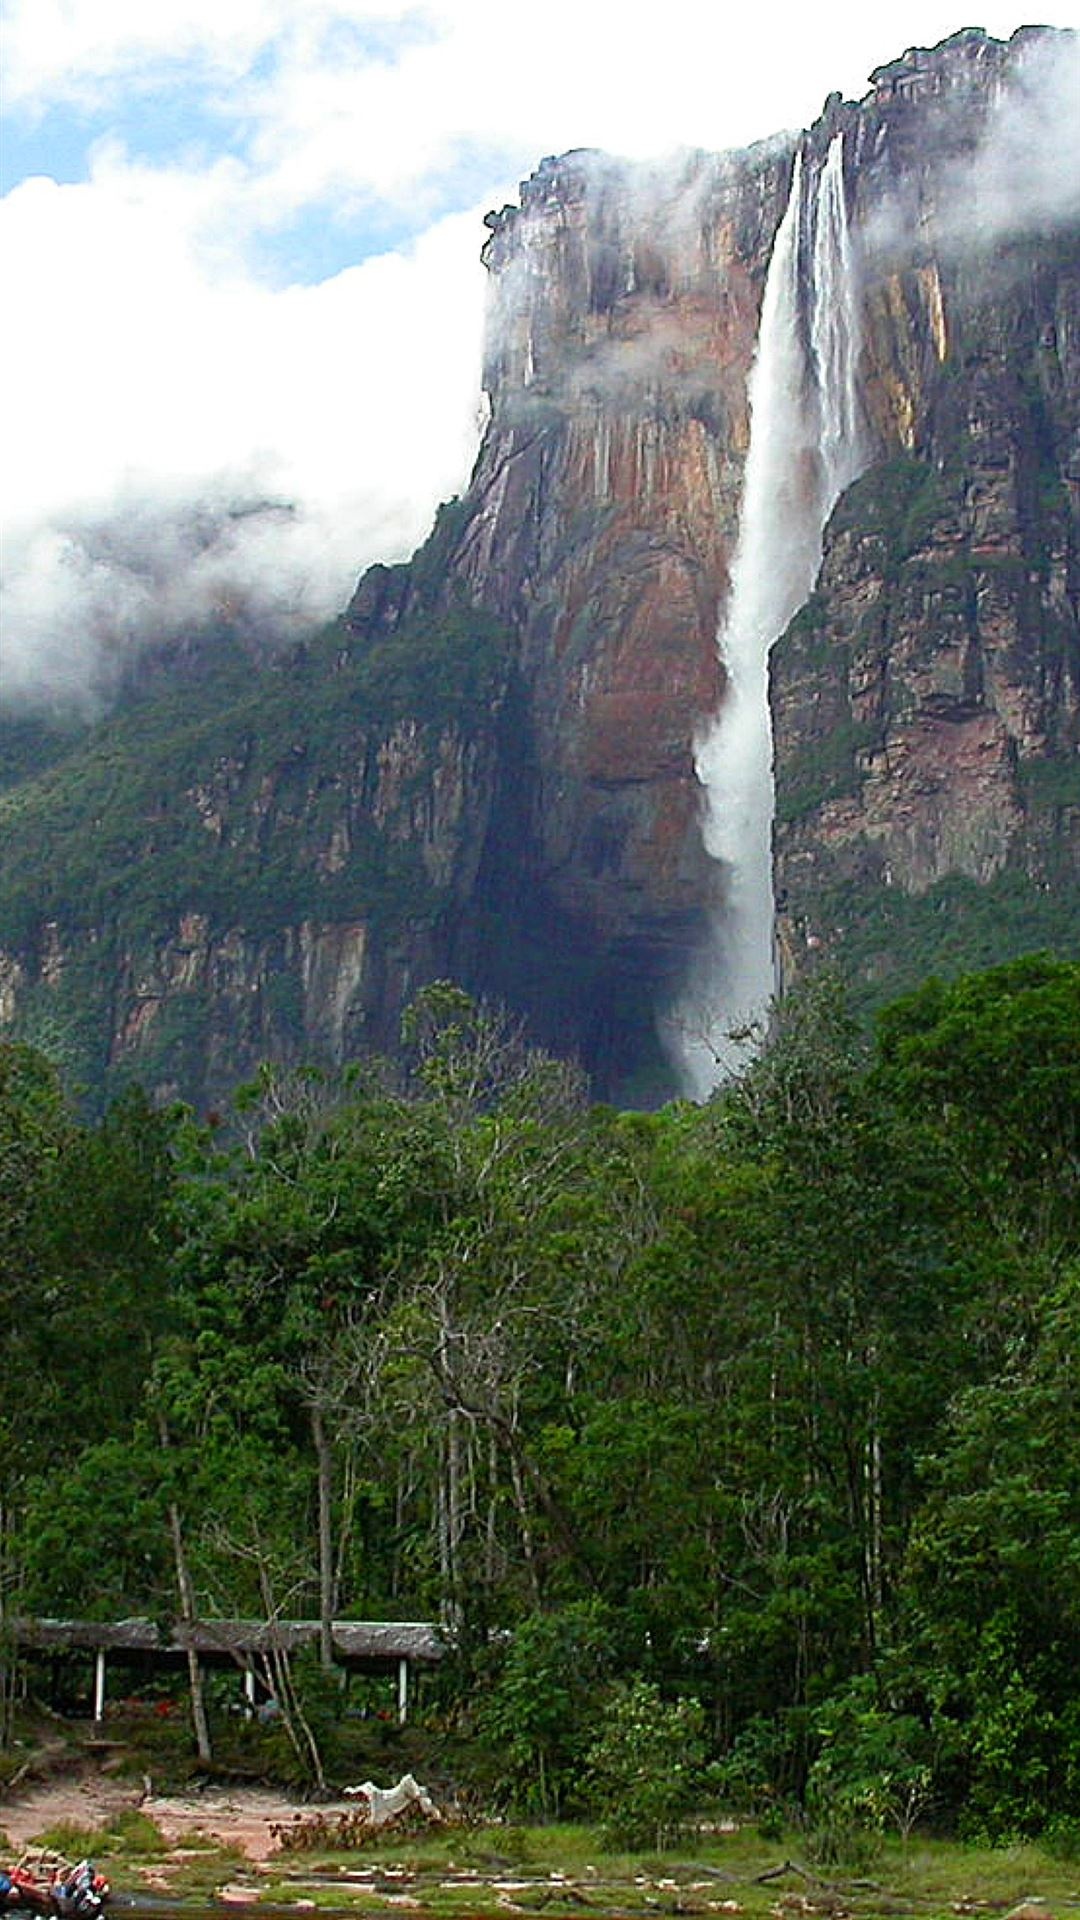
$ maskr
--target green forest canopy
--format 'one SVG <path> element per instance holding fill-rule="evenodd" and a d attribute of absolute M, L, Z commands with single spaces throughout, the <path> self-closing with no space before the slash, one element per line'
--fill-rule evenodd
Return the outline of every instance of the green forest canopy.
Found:
<path fill-rule="evenodd" d="M 736 1802 L 805 1801 L 838 1792 L 872 1813 L 886 1791 L 988 1834 L 1039 1832 L 1080 1805 L 1080 1236 L 1080 966 L 1037 956 L 912 994 L 886 1010 L 866 1043 L 827 980 L 786 1002 L 772 1044 L 742 1079 L 699 1109 L 680 1103 L 648 1116 L 590 1106 L 576 1071 L 528 1048 L 508 1021 L 447 986 L 428 989 L 407 1017 L 410 1080 L 364 1067 L 333 1076 L 267 1070 L 209 1125 L 128 1092 L 97 1125 L 80 1122 L 47 1060 L 23 1046 L 0 1047 L 0 1322 L 9 1391 L 0 1400 L 0 1596 L 7 1614 L 261 1614 L 445 1619 L 453 1629 L 462 1705 L 476 1739 L 500 1751 L 505 1792 L 523 1809 L 571 1808 L 602 1703 L 615 1699 L 628 1726 L 644 1698 L 692 1731 L 705 1779 Z"/>

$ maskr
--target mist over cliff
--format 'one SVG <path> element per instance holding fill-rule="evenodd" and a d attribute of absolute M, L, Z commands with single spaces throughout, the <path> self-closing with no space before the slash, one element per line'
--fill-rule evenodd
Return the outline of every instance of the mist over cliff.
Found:
<path fill-rule="evenodd" d="M 520 1010 L 539 1039 L 583 1056 L 598 1092 L 635 1101 L 708 1088 L 728 1028 L 764 1014 L 766 994 L 829 954 L 849 963 L 865 993 L 886 992 L 927 971 L 1049 944 L 1076 950 L 1080 735 L 1077 526 L 1080 503 L 1080 176 L 1075 35 L 1025 28 L 1006 44 L 972 29 L 878 68 L 862 101 L 831 96 L 814 127 L 736 154 L 688 153 L 663 166 L 580 152 L 544 161 L 488 226 L 487 422 L 471 481 L 409 565 L 371 568 L 339 623 L 267 655 L 226 595 L 214 606 L 215 645 L 134 688 L 88 738 L 21 735 L 4 807 L 0 1012 L 10 1031 L 47 1038 L 97 1084 L 133 1075 L 202 1098 L 264 1056 L 341 1058 L 394 1042 L 400 1007 L 425 979 L 448 973 Z M 749 1001 L 732 987 L 732 931 L 741 912 L 729 756 L 740 585 L 753 515 L 774 541 L 753 564 L 767 578 L 794 544 L 807 555 L 760 632 L 751 746 L 768 793 L 748 809 L 759 843 L 757 984 Z M 839 437 L 825 370 L 838 314 L 846 314 L 850 422 Z M 193 539 L 194 565 L 217 566 L 223 537 L 217 525 Z M 785 437 L 761 446 L 783 380 Z M 769 284 L 787 349 L 769 348 Z M 283 507 L 252 502 L 261 526 Z"/>

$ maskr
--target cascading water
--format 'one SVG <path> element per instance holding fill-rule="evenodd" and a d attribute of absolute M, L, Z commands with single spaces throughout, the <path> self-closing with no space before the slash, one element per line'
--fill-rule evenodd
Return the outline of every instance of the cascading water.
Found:
<path fill-rule="evenodd" d="M 820 425 L 819 532 L 815 576 L 820 559 L 820 536 L 836 501 L 866 463 L 859 423 L 856 377 L 860 337 L 854 259 L 846 208 L 843 166 L 843 135 L 837 134 L 831 142 L 814 201 L 810 321 L 812 362 Z"/>
<path fill-rule="evenodd" d="M 751 428 L 729 602 L 717 640 L 727 679 L 721 712 L 697 743 L 695 767 L 703 789 L 703 833 L 706 850 L 722 867 L 723 896 L 691 983 L 663 1026 L 689 1094 L 701 1099 L 746 1059 L 774 993 L 772 838 L 773 796 L 771 721 L 768 700 L 768 657 L 772 644 L 813 588 L 820 561 L 824 526 L 835 501 L 862 466 L 856 385 L 859 339 L 855 273 L 844 191 L 842 135 L 836 135 L 817 179 L 805 180 L 801 153 L 796 154 L 788 203 L 775 239 L 763 297 L 757 353 L 749 384 Z"/>

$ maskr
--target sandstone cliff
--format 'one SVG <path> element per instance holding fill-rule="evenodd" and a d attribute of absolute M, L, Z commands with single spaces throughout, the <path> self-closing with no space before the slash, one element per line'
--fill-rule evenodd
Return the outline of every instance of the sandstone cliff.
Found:
<path fill-rule="evenodd" d="M 1026 222 L 1019 179 L 1013 202 L 977 145 L 1013 58 L 1043 56 L 1039 37 L 1023 34 L 1007 49 L 974 35 L 881 71 L 876 98 L 853 123 L 856 195 L 865 225 L 865 393 L 878 460 L 839 504 L 827 533 L 818 589 L 772 654 L 772 690 L 777 772 L 776 864 L 781 957 L 789 978 L 814 951 L 838 954 L 865 980 L 897 991 L 937 965 L 974 964 L 1042 943 L 1075 949 L 1080 933 L 1080 565 L 1080 224 Z M 971 165 L 964 132 L 984 159 Z"/>
<path fill-rule="evenodd" d="M 590 153 L 546 161 L 522 188 L 521 205 L 490 217 L 491 319 L 486 374 L 491 421 L 434 590 L 442 605 L 461 595 L 493 614 L 516 635 L 513 679 L 502 715 L 501 774 L 480 871 L 447 958 L 452 972 L 526 1010 L 540 1038 L 582 1051 L 603 1089 L 672 1084 L 655 1046 L 654 1007 L 677 983 L 703 927 L 716 876 L 702 849 L 692 738 L 696 722 L 723 698 L 715 628 L 732 549 L 748 430 L 746 388 L 769 249 L 790 174 L 790 143 L 749 155 L 689 158 L 675 170 L 620 165 Z M 432 585 L 430 570 L 414 568 L 364 579 L 346 620 L 368 638 L 395 626 Z"/>
<path fill-rule="evenodd" d="M 795 135 L 738 155 L 690 155 L 662 169 L 581 153 L 542 162 L 514 206 L 489 216 L 488 426 L 470 486 L 410 564 L 367 573 L 340 625 L 291 660 L 185 688 L 182 726 L 161 690 L 9 794 L 0 933 L 0 1020 L 68 1049 L 87 1078 L 138 1075 L 197 1098 L 215 1093 L 265 1055 L 343 1059 L 370 1045 L 392 1046 L 401 1005 L 425 978 L 449 973 L 522 1009 L 539 1039 L 582 1053 L 601 1093 L 653 1099 L 673 1086 L 653 1025 L 725 903 L 723 871 L 703 852 L 694 735 L 725 697 L 715 633 L 729 585 L 749 431 L 747 391 L 770 252 L 790 187 Z M 1059 37 L 1027 30 L 1006 45 L 973 30 L 879 70 L 862 102 L 832 99 L 801 145 L 811 171 L 838 130 L 859 263 L 866 470 L 833 512 L 818 588 L 773 653 L 779 947 L 788 978 L 817 953 L 839 953 L 886 991 L 929 962 L 996 958 L 1043 938 L 1076 944 L 1080 245 L 1077 223 L 1013 205 L 981 162 L 1010 138 L 1006 107 L 1032 94 L 1032 66 Z"/>

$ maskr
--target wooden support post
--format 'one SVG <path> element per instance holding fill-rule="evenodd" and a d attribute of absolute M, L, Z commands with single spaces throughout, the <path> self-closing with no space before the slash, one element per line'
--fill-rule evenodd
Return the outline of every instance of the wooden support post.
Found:
<path fill-rule="evenodd" d="M 105 1694 L 106 1660 L 105 1649 L 100 1647 L 96 1650 L 95 1659 L 94 1700 L 94 1722 L 100 1724 L 104 1718 Z"/>
<path fill-rule="evenodd" d="M 244 1676 L 244 1682 L 245 1718 L 249 1720 L 254 1716 L 256 1697 L 256 1679 L 254 1663 L 249 1655 L 245 1663 Z"/>
<path fill-rule="evenodd" d="M 407 1719 L 408 1705 L 408 1660 L 402 1656 L 398 1662 L 398 1683 L 397 1687 L 398 1701 L 398 1719 L 400 1724 L 404 1725 Z"/>

